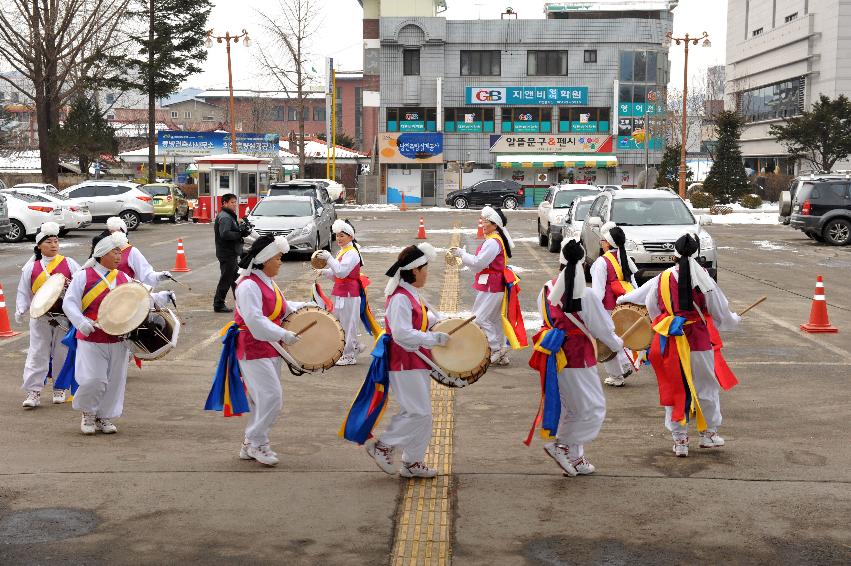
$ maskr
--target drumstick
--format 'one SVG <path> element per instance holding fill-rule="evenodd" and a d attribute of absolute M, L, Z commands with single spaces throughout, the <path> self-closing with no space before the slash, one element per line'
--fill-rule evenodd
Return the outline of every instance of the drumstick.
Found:
<path fill-rule="evenodd" d="M 306 326 L 302 329 L 295 334 L 300 337 L 301 336 L 310 329 L 317 324 L 317 321 L 313 320 L 315 321 L 312 321 Z"/>
<path fill-rule="evenodd" d="M 188 291 L 192 292 L 192 287 L 187 284 L 186 284 L 170 275 L 167 277 L 174 282 L 175 282 L 187 288 Z"/>
<path fill-rule="evenodd" d="M 646 323 L 646 320 L 642 317 L 635 321 L 620 337 L 623 340 L 627 339 L 633 333 L 639 329 L 642 325 L 642 323 Z"/>
<path fill-rule="evenodd" d="M 766 300 L 767 300 L 767 296 L 763 296 L 751 305 L 744 309 L 742 312 L 738 313 L 738 316 L 742 316 L 752 309 L 759 305 Z"/>
<path fill-rule="evenodd" d="M 451 336 L 452 335 L 456 332 L 476 319 L 475 315 L 465 320 L 459 325 L 453 329 L 447 332 L 447 334 Z"/>

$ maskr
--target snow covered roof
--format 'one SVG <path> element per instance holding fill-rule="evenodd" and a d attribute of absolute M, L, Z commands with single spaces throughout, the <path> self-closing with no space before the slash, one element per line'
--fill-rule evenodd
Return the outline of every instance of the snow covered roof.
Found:
<path fill-rule="evenodd" d="M 660 10 L 671 10 L 677 5 L 679 0 L 573 0 L 567 1 L 546 3 L 544 7 L 544 13 L 550 13 L 584 11 L 637 11 Z"/>
<path fill-rule="evenodd" d="M 6 154 L 0 152 L 0 172 L 7 173 L 39 173 L 41 170 L 40 153 L 38 150 L 29 150 L 27 151 L 13 152 Z"/>
<path fill-rule="evenodd" d="M 116 137 L 123 138 L 135 138 L 146 137 L 148 132 L 148 126 L 146 122 L 128 122 L 110 121 L 110 125 L 114 128 Z M 165 123 L 157 122 L 155 126 L 157 131 L 164 130 L 168 130 L 169 128 Z"/>
<path fill-rule="evenodd" d="M 305 156 L 313 158 L 327 158 L 328 148 L 324 141 L 316 139 L 307 139 L 305 142 Z M 335 154 L 337 158 L 365 158 L 367 156 L 354 150 L 337 145 Z"/>
<path fill-rule="evenodd" d="M 290 99 L 295 100 L 297 97 L 297 93 L 292 91 L 235 89 L 233 93 L 235 98 L 258 98 L 281 99 Z M 226 89 L 208 89 L 196 95 L 198 99 L 212 98 L 229 98 L 229 91 Z M 305 95 L 308 99 L 325 100 L 325 92 L 317 91 L 315 92 L 309 92 Z"/>

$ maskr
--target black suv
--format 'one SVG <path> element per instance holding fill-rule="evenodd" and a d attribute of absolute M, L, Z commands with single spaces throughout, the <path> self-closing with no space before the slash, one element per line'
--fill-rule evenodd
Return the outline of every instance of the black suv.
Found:
<path fill-rule="evenodd" d="M 510 180 L 482 180 L 466 188 L 448 193 L 445 199 L 446 204 L 459 209 L 463 209 L 474 206 L 496 205 L 508 209 L 516 209 L 524 199 L 524 189 L 520 184 Z"/>
<path fill-rule="evenodd" d="M 800 179 L 793 196 L 790 225 L 815 240 L 839 246 L 851 244 L 851 175 L 840 176 L 834 175 L 816 175 Z"/>

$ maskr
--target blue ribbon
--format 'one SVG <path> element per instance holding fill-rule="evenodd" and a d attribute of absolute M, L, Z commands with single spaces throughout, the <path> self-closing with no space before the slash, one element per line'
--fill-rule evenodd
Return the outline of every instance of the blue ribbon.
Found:
<path fill-rule="evenodd" d="M 76 329 L 72 324 L 61 342 L 67 347 L 67 354 L 63 365 L 58 375 L 54 381 L 54 389 L 63 390 L 71 389 L 72 396 L 76 392 L 78 385 L 75 379 L 75 367 L 77 347 Z"/>
<path fill-rule="evenodd" d="M 558 384 L 557 354 L 562 349 L 566 335 L 564 331 L 558 328 L 551 328 L 538 346 L 552 353 L 547 356 L 544 389 L 544 407 L 541 427 L 552 435 L 556 434 L 560 418 L 561 402 Z"/>
<path fill-rule="evenodd" d="M 343 427 L 343 435 L 345 439 L 362 445 L 370 436 L 373 429 L 377 424 L 388 399 L 389 387 L 390 335 L 384 334 L 376 340 L 376 344 L 371 354 L 372 360 L 364 382 L 350 409 Z"/>
<path fill-rule="evenodd" d="M 684 334 L 684 327 L 687 320 L 685 317 L 679 316 L 674 316 L 668 330 L 668 336 L 680 336 Z M 666 347 L 668 337 L 660 334 L 659 336 L 660 340 L 660 351 L 664 354 Z"/>
<path fill-rule="evenodd" d="M 237 415 L 250 412 L 250 408 L 242 380 L 236 353 L 237 337 L 240 330 L 236 324 L 232 324 L 228 329 L 222 340 L 223 347 L 210 391 L 204 407 L 205 410 L 225 411 L 225 416 Z M 227 386 L 230 399 L 230 406 L 225 410 L 225 390 Z"/>

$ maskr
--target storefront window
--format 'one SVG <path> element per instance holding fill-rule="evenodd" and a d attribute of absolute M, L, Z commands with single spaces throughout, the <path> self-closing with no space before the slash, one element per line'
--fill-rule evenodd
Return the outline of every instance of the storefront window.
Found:
<path fill-rule="evenodd" d="M 412 108 L 403 107 L 399 108 L 387 108 L 386 132 L 423 132 L 428 131 L 432 132 L 437 131 L 436 116 L 436 108 Z"/>
<path fill-rule="evenodd" d="M 552 119 L 552 109 L 543 107 L 532 107 L 526 108 L 518 107 L 502 109 L 502 132 L 542 132 L 547 133 L 552 131 L 551 121 Z"/>
<path fill-rule="evenodd" d="M 460 133 L 473 132 L 489 132 L 491 133 L 495 131 L 495 123 L 494 118 L 495 112 L 493 108 L 465 108 L 449 108 L 445 110 L 445 114 L 444 131 L 449 133 L 456 132 Z"/>
<path fill-rule="evenodd" d="M 558 131 L 565 133 L 608 133 L 610 130 L 610 108 L 582 107 L 559 107 L 559 126 Z"/>
<path fill-rule="evenodd" d="M 747 122 L 751 122 L 796 116 L 801 114 L 804 88 L 804 77 L 797 77 L 793 79 L 744 91 L 739 94 L 737 102 L 737 108 Z"/>

